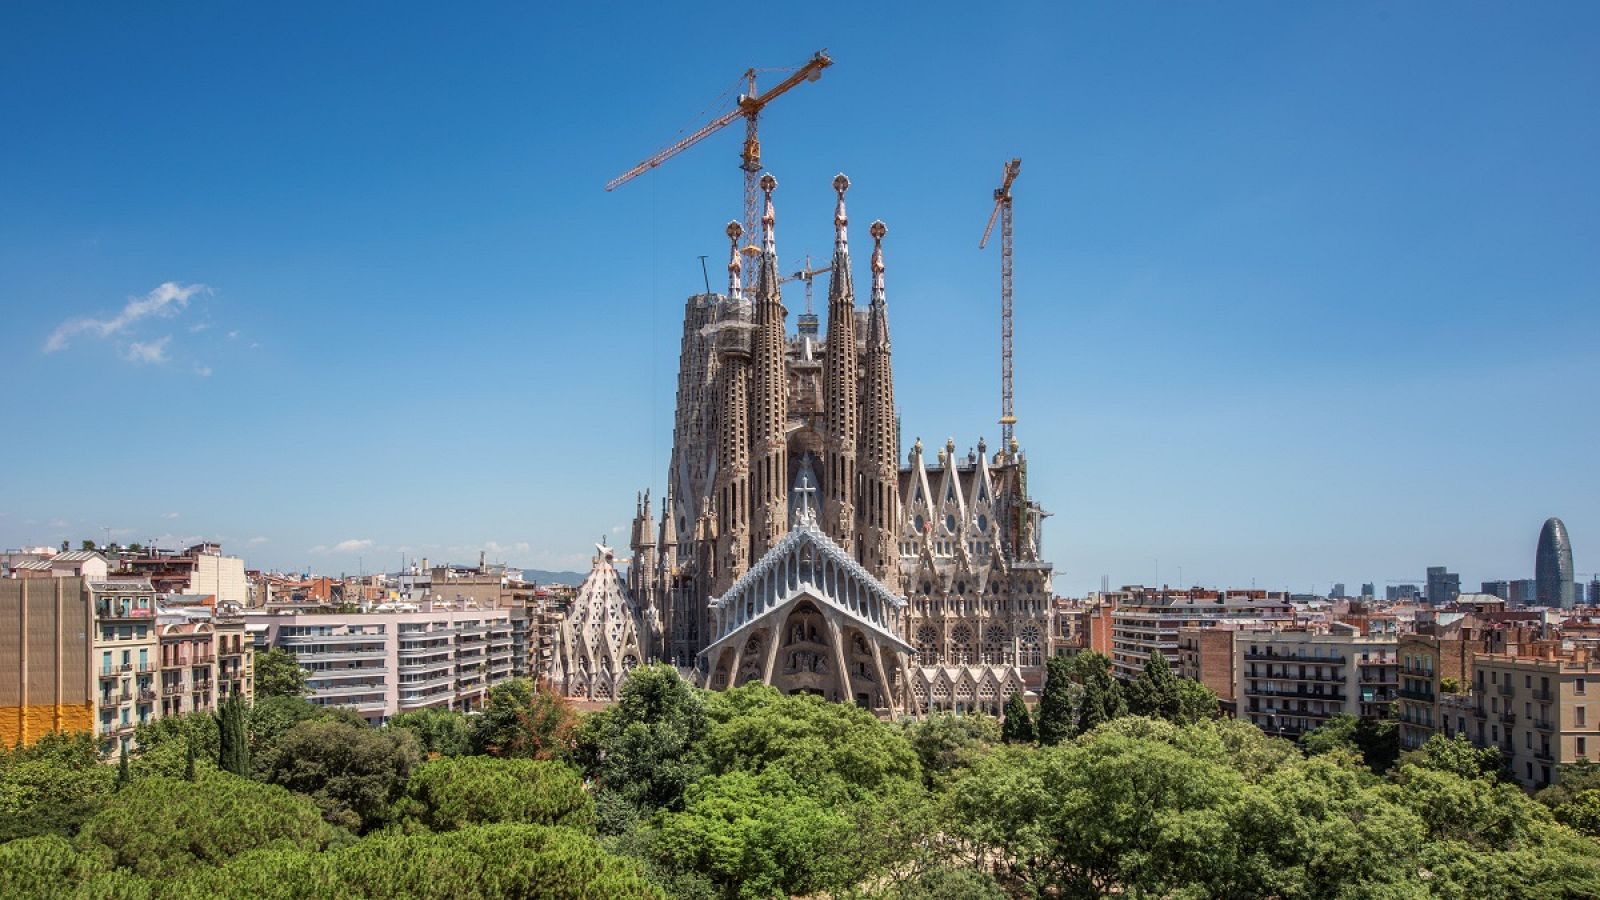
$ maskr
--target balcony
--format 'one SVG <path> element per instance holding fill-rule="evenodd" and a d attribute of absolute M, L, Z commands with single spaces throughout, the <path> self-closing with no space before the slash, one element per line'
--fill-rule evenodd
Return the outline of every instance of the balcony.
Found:
<path fill-rule="evenodd" d="M 1398 696 L 1403 699 L 1421 702 L 1430 703 L 1434 702 L 1435 696 L 1432 691 L 1426 690 L 1417 690 L 1402 688 L 1398 691 Z"/>
<path fill-rule="evenodd" d="M 455 663 L 454 659 L 448 656 L 441 659 L 422 662 L 403 663 L 398 666 L 398 670 L 403 673 L 415 673 L 436 670 L 453 670 Z"/>
<path fill-rule="evenodd" d="M 1549 732 L 1555 731 L 1555 724 L 1547 719 L 1541 719 L 1533 722 L 1533 727 L 1540 731 Z"/>
<path fill-rule="evenodd" d="M 386 690 L 386 686 L 381 683 L 367 683 L 367 684 L 332 686 L 317 685 L 312 687 L 313 695 L 319 697 L 350 696 L 368 694 L 383 694 Z"/>
<path fill-rule="evenodd" d="M 163 683 L 161 690 L 163 695 L 169 697 L 178 695 L 184 692 L 185 686 L 180 682 L 174 682 L 172 683 Z"/>
<path fill-rule="evenodd" d="M 1433 669 L 1412 665 L 1401 665 L 1399 668 L 1399 674 L 1406 676 L 1427 678 L 1431 680 L 1434 674 Z"/>
<path fill-rule="evenodd" d="M 1531 696 L 1534 701 L 1548 703 L 1553 701 L 1555 697 L 1552 691 L 1548 689 L 1535 689 L 1531 691 Z"/>
<path fill-rule="evenodd" d="M 387 654 L 383 648 L 376 649 L 323 651 L 304 651 L 296 654 L 296 661 L 305 663 L 316 662 L 352 660 L 381 660 L 386 658 Z"/>
<path fill-rule="evenodd" d="M 156 692 L 152 689 L 146 688 L 140 690 L 137 695 L 138 702 L 147 704 L 154 703 L 157 697 Z"/>
<path fill-rule="evenodd" d="M 389 635 L 379 634 L 323 634 L 315 635 L 280 636 L 277 643 L 284 648 L 292 650 L 296 647 L 311 646 L 325 644 L 356 643 L 386 643 Z"/>
<path fill-rule="evenodd" d="M 1263 689 L 1245 690 L 1245 695 L 1252 695 L 1312 699 L 1343 703 L 1346 695 L 1342 693 L 1315 693 L 1303 690 Z"/>
<path fill-rule="evenodd" d="M 1342 655 L 1318 657 L 1303 656 L 1261 651 L 1253 652 L 1246 650 L 1243 657 L 1248 660 L 1313 665 L 1346 665 L 1346 657 Z"/>
<path fill-rule="evenodd" d="M 1511 726 L 1515 724 L 1516 716 L 1512 711 L 1504 711 L 1499 716 L 1500 721 L 1508 726 Z"/>
<path fill-rule="evenodd" d="M 1496 685 L 1496 689 L 1499 694 L 1506 697 L 1510 697 L 1514 696 L 1514 686 L 1508 681 Z"/>
<path fill-rule="evenodd" d="M 1533 752 L 1534 757 L 1539 760 L 1546 762 L 1553 762 L 1554 758 L 1549 747 L 1542 747 Z"/>

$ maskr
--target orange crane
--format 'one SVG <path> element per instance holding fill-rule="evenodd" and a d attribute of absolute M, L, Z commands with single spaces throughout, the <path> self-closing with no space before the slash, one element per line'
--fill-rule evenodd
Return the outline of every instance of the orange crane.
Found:
<path fill-rule="evenodd" d="M 1001 417 L 1003 449 L 1009 452 L 1014 435 L 1015 418 L 1013 403 L 1013 306 L 1012 273 L 1013 246 L 1012 235 L 1012 200 L 1011 187 L 1020 170 L 1020 158 L 1014 158 L 1005 164 L 1002 185 L 994 191 L 995 205 L 980 242 L 980 250 L 985 247 L 998 217 L 1001 222 L 1002 365 L 1002 412 Z"/>
<path fill-rule="evenodd" d="M 741 156 L 740 168 L 744 171 L 745 201 L 744 234 L 749 242 L 743 251 L 748 254 L 756 252 L 758 181 L 762 168 L 757 122 L 760 114 L 768 104 L 801 83 L 819 81 L 822 69 L 834 64 L 825 50 L 821 50 L 781 82 L 764 93 L 758 93 L 756 83 L 758 69 L 748 69 L 741 78 L 747 89 L 737 97 L 733 108 L 695 131 L 663 148 L 606 184 L 605 190 L 609 192 L 657 166 L 741 117 L 746 120 L 746 135 Z"/>

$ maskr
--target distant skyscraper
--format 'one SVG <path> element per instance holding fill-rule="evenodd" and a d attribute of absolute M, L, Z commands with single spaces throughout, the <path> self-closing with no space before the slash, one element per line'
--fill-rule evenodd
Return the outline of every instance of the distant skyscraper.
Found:
<path fill-rule="evenodd" d="M 1397 602 L 1412 601 L 1418 599 L 1421 594 L 1420 588 L 1414 584 L 1393 584 L 1386 587 L 1386 600 L 1390 602 Z"/>
<path fill-rule="evenodd" d="M 1511 582 L 1503 580 L 1481 582 L 1481 592 L 1487 594 L 1495 596 L 1510 603 L 1511 599 Z"/>
<path fill-rule="evenodd" d="M 1363 598 L 1376 598 L 1375 587 L 1374 583 L 1362 583 L 1361 594 Z"/>
<path fill-rule="evenodd" d="M 1547 606 L 1569 609 L 1575 605 L 1574 578 L 1572 552 L 1569 536 L 1565 525 L 1559 518 L 1551 517 L 1545 522 L 1541 530 L 1537 546 L 1535 578 L 1538 604 Z"/>
<path fill-rule="evenodd" d="M 1427 583 L 1426 598 L 1427 602 L 1433 605 L 1441 605 L 1452 602 L 1460 595 L 1460 580 L 1458 574 L 1448 572 L 1445 567 L 1436 566 L 1427 568 Z"/>
<path fill-rule="evenodd" d="M 1588 594 L 1587 601 L 1590 606 L 1600 605 L 1600 574 L 1594 575 L 1588 586 Z"/>
<path fill-rule="evenodd" d="M 1511 596 L 1507 602 L 1513 605 L 1533 605 L 1537 603 L 1536 583 L 1534 579 L 1521 579 L 1510 582 Z"/>
<path fill-rule="evenodd" d="M 1343 582 L 1334 584 L 1328 595 L 1330 599 L 1346 599 L 1345 586 Z"/>

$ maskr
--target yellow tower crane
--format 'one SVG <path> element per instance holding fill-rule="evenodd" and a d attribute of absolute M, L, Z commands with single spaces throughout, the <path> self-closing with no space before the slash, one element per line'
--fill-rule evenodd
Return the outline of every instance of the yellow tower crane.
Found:
<path fill-rule="evenodd" d="M 758 118 L 767 105 L 799 84 L 819 80 L 822 70 L 834 63 L 824 50 L 820 50 L 803 66 L 793 70 L 749 69 L 740 77 L 746 90 L 737 96 L 734 107 L 691 133 L 666 146 L 606 184 L 605 190 L 609 192 L 653 168 L 742 117 L 746 123 L 746 135 L 741 156 L 740 168 L 744 171 L 744 234 L 748 243 L 742 251 L 747 254 L 757 253 L 758 181 L 762 170 L 761 149 L 758 134 Z M 764 93 L 759 93 L 756 84 L 758 71 L 790 71 L 785 79 Z"/>
<path fill-rule="evenodd" d="M 1001 323 L 1002 327 L 1001 368 L 1002 391 L 1001 404 L 1002 445 L 1005 452 L 1010 452 L 1016 421 L 1013 403 L 1013 306 L 1012 273 L 1013 246 L 1012 235 L 1012 200 L 1011 187 L 1020 170 L 1020 158 L 1014 158 L 1004 165 L 1002 185 L 994 191 L 995 205 L 980 242 L 980 250 L 985 247 L 998 217 L 1001 223 Z"/>

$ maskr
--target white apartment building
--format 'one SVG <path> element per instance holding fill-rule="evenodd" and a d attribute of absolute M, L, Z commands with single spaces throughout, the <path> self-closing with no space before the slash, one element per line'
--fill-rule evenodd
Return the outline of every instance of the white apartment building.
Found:
<path fill-rule="evenodd" d="M 1293 610 L 1285 593 L 1260 590 L 1230 590 L 1226 591 L 1154 589 L 1132 586 L 1105 597 L 1116 604 L 1111 614 L 1111 655 L 1113 675 L 1129 681 L 1142 673 L 1153 651 L 1159 650 L 1173 666 L 1177 664 L 1180 649 L 1179 630 L 1185 628 L 1207 628 L 1231 624 L 1237 627 L 1267 628 L 1288 625 L 1293 621 Z"/>
<path fill-rule="evenodd" d="M 1363 718 L 1384 718 L 1398 695 L 1397 639 L 1395 635 L 1362 635 L 1348 625 L 1334 624 L 1326 634 L 1301 631 L 1250 632 L 1238 634 L 1235 642 L 1238 714 L 1270 734 L 1293 738 L 1322 725 L 1333 716 L 1344 713 Z"/>
<path fill-rule="evenodd" d="M 258 648 L 280 648 L 294 653 L 301 668 L 308 672 L 309 700 L 320 705 L 351 707 L 376 725 L 399 713 L 431 707 L 468 711 L 482 707 L 490 686 L 513 677 L 510 610 L 448 609 L 444 610 L 379 612 L 355 614 L 245 613 L 246 626 Z"/>

